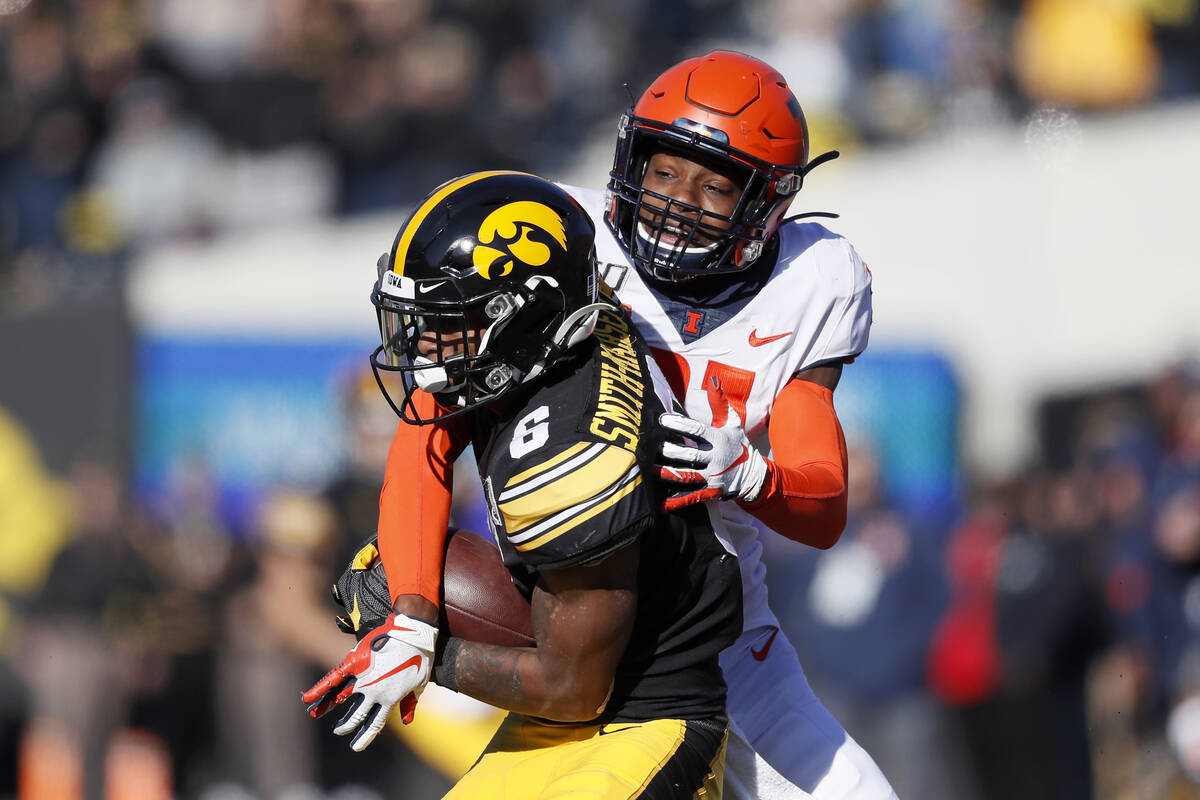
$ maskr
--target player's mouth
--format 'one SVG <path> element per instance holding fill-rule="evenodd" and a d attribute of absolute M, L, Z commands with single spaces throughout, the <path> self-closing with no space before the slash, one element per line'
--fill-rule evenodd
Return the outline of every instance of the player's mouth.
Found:
<path fill-rule="evenodd" d="M 661 225 L 659 219 L 651 217 L 639 220 L 639 233 L 645 239 L 652 241 L 656 239 L 659 245 L 675 249 L 685 248 L 689 249 L 706 249 L 716 242 L 718 237 L 708 232 L 703 228 L 690 226 L 686 228 L 671 222 Z"/>

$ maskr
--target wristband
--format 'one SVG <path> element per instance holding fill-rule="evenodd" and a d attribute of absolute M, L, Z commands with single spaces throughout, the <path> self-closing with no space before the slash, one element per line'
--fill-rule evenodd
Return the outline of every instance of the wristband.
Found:
<path fill-rule="evenodd" d="M 444 688 L 457 692 L 456 663 L 459 650 L 465 640 L 452 636 L 440 637 L 435 655 L 432 677 L 433 681 Z"/>

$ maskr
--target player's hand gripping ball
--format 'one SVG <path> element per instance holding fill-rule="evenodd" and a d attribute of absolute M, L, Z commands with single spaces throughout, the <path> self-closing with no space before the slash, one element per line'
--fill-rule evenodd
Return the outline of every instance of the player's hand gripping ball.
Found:
<path fill-rule="evenodd" d="M 457 530 L 448 537 L 444 562 L 439 632 L 470 641 L 509 646 L 534 646 L 534 641 L 529 601 L 514 584 L 496 546 L 483 537 L 468 531 Z M 360 639 L 385 621 L 391 612 L 391 601 L 386 574 L 378 551 L 376 539 L 372 538 L 361 548 L 333 587 L 334 598 L 344 611 L 337 619 L 339 627 Z"/>

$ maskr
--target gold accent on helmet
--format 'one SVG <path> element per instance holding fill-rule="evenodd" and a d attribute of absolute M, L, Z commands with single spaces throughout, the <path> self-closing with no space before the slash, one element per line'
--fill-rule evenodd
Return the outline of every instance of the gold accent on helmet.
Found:
<path fill-rule="evenodd" d="M 404 275 L 404 263 L 413 238 L 416 232 L 431 212 L 450 195 L 460 189 L 482 179 L 499 175 L 518 175 L 524 173 L 501 170 L 475 173 L 448 181 L 439 186 L 410 217 L 400 236 L 391 265 L 391 270 L 400 275 Z"/>

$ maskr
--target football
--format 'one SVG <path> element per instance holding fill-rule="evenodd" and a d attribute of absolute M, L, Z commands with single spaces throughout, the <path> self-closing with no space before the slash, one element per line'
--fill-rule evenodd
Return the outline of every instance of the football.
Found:
<path fill-rule="evenodd" d="M 469 531 L 456 530 L 448 538 L 442 586 L 442 628 L 454 636 L 471 641 L 517 647 L 534 646 L 530 603 L 514 584 L 495 544 L 482 536 Z"/>
<path fill-rule="evenodd" d="M 448 535 L 444 562 L 439 629 L 457 637 L 473 641 L 508 646 L 534 646 L 533 636 L 530 603 L 514 584 L 497 548 L 490 540 L 469 531 L 455 530 Z M 386 573 L 373 537 L 360 547 L 332 589 L 333 598 L 343 611 L 337 618 L 338 626 L 360 639 L 383 622 L 390 613 L 391 603 Z"/>

